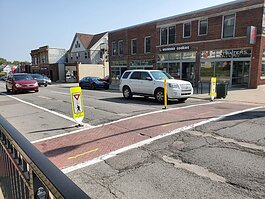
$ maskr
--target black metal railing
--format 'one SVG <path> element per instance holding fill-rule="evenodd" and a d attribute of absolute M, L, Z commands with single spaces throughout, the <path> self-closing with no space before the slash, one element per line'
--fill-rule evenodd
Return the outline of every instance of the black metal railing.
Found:
<path fill-rule="evenodd" d="M 0 115 L 0 185 L 5 199 L 51 199 L 55 198 L 76 199 L 89 199 L 89 197 L 51 162 L 38 150 L 17 130 Z"/>

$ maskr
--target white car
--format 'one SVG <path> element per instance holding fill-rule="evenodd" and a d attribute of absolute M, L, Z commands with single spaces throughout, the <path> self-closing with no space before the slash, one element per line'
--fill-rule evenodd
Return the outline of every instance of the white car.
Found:
<path fill-rule="evenodd" d="M 126 70 L 123 74 L 120 80 L 120 91 L 122 92 L 125 99 L 130 99 L 134 95 L 138 95 L 147 97 L 150 96 L 154 96 L 158 102 L 162 103 L 164 100 L 164 78 L 168 79 L 167 80 L 167 93 L 168 99 L 176 99 L 181 102 L 185 102 L 193 93 L 193 88 L 190 82 L 182 80 L 177 80 L 172 77 L 168 74 L 159 70 Z"/>

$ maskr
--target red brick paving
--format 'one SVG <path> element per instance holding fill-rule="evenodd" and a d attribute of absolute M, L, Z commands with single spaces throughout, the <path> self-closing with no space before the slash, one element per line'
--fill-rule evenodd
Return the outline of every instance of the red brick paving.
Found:
<path fill-rule="evenodd" d="M 138 117 L 122 121 L 91 129 L 82 131 L 78 133 L 36 143 L 35 146 L 42 152 L 57 166 L 62 169 L 97 157 L 141 141 L 149 138 L 149 136 L 154 137 L 158 135 L 173 131 L 175 129 L 193 124 L 216 117 L 233 112 L 250 108 L 254 106 L 244 104 L 224 103 L 213 103 L 213 104 L 166 111 Z M 98 148 L 96 151 L 71 159 L 67 159 L 69 158 L 86 152 Z"/>

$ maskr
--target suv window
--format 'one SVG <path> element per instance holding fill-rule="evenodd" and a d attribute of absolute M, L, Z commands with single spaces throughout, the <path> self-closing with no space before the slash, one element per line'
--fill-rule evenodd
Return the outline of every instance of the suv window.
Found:
<path fill-rule="evenodd" d="M 141 79 L 141 72 L 133 72 L 130 78 L 131 79 Z"/>
<path fill-rule="evenodd" d="M 152 79 L 148 72 L 141 72 L 141 78 L 142 80 L 146 80 L 147 77 L 150 77 Z"/>
<path fill-rule="evenodd" d="M 122 77 L 122 79 L 127 79 L 129 75 L 131 72 L 125 72 Z"/>

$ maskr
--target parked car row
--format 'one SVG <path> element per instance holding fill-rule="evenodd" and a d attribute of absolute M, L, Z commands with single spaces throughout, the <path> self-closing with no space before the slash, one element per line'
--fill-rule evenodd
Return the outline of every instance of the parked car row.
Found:
<path fill-rule="evenodd" d="M 133 95 L 137 95 L 147 97 L 154 97 L 161 104 L 164 100 L 164 79 L 166 79 L 167 95 L 167 99 L 172 100 L 170 99 L 181 101 L 179 102 L 184 102 L 193 95 L 193 88 L 191 83 L 187 81 L 175 79 L 167 73 L 159 70 L 128 70 L 123 73 L 120 79 L 120 83 L 119 88 L 122 93 L 125 99 L 132 99 Z M 79 85 L 82 89 L 86 88 L 91 89 L 109 89 L 109 83 L 106 79 L 102 79 L 98 77 L 84 77 L 79 81 Z"/>

